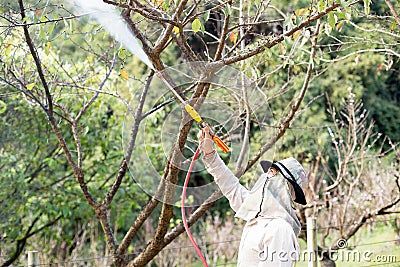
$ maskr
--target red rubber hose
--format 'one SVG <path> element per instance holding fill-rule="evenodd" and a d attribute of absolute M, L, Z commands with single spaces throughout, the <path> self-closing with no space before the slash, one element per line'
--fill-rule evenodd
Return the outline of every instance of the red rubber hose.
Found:
<path fill-rule="evenodd" d="M 183 188 L 181 204 L 181 208 L 182 218 L 183 224 L 189 238 L 196 251 L 202 262 L 205 267 L 209 267 L 201 251 L 193 237 L 188 226 L 186 217 L 185 208 L 186 191 L 187 187 L 191 174 L 194 164 L 200 152 L 200 147 L 198 147 L 193 157 L 188 170 L 185 180 Z"/>

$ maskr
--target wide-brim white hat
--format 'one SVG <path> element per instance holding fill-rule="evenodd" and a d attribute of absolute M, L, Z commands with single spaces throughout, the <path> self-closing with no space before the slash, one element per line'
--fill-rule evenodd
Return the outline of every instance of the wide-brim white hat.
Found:
<path fill-rule="evenodd" d="M 296 197 L 294 201 L 298 203 L 303 205 L 307 204 L 307 203 L 303 189 L 305 188 L 308 182 L 308 178 L 306 173 L 304 169 L 300 163 L 296 159 L 292 158 L 288 158 L 275 162 L 264 160 L 260 162 L 260 163 L 264 172 L 268 172 L 268 169 L 272 166 L 278 169 L 283 176 L 291 183 L 294 189 Z"/>

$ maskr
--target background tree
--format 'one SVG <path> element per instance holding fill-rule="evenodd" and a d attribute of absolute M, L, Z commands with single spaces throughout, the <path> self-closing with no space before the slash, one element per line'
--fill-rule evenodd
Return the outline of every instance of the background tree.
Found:
<path fill-rule="evenodd" d="M 364 108 L 362 102 L 355 100 L 355 96 L 349 89 L 349 96 L 342 110 L 337 111 L 332 105 L 330 109 L 333 126 L 328 128 L 332 143 L 332 154 L 327 151 L 318 151 L 318 156 L 313 164 L 309 195 L 315 201 L 303 210 L 307 216 L 326 218 L 317 226 L 321 229 L 320 238 L 320 252 L 323 266 L 336 266 L 330 253 L 335 253 L 340 249 L 346 248 L 346 242 L 367 222 L 381 216 L 400 212 L 396 207 L 400 201 L 399 163 L 395 156 L 399 153 L 390 139 L 382 138 L 382 134 L 373 132 L 374 127 L 373 122 L 369 122 L 368 113 Z M 385 143 L 389 144 L 390 148 L 385 150 Z M 328 166 L 333 164 L 333 168 Z"/>

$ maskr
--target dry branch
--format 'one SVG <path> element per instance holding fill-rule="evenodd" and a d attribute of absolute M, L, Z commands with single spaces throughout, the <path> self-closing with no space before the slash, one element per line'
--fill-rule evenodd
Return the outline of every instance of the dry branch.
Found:
<path fill-rule="evenodd" d="M 398 25 L 400 26 L 400 18 L 396 10 L 390 0 L 385 0 L 385 1 L 388 6 L 390 10 Z"/>
<path fill-rule="evenodd" d="M 246 59 L 261 53 L 265 51 L 267 48 L 271 48 L 284 40 L 284 38 L 292 35 L 296 32 L 310 25 L 311 23 L 316 21 L 327 14 L 332 11 L 340 5 L 338 4 L 334 4 L 324 10 L 310 17 L 305 21 L 288 31 L 276 37 L 271 40 L 266 40 L 266 42 L 254 48 L 249 51 L 236 56 L 228 57 L 230 58 L 225 58 L 212 64 L 221 65 L 229 65 Z"/>

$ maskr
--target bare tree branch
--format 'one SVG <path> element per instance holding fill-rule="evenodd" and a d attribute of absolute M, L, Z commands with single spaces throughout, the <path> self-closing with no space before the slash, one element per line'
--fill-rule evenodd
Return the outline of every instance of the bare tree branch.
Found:
<path fill-rule="evenodd" d="M 187 42 L 187 40 L 184 33 L 183 28 L 183 26 L 180 26 L 179 29 L 179 33 L 181 40 L 181 42 L 184 48 L 183 52 L 189 56 L 190 61 L 198 61 L 198 58 L 193 51 Z M 171 33 L 172 36 L 176 35 L 173 33 Z"/>
<path fill-rule="evenodd" d="M 252 167 L 268 149 L 270 149 L 276 142 L 278 140 L 283 136 L 290 124 L 301 104 L 306 92 L 308 88 L 309 82 L 310 81 L 313 67 L 313 61 L 315 56 L 316 50 L 317 37 L 318 35 L 320 25 L 318 22 L 312 41 L 312 45 L 311 50 L 310 59 L 307 70 L 303 85 L 301 89 L 298 97 L 296 101 L 292 106 L 287 116 L 280 123 L 279 129 L 275 135 L 266 143 L 262 147 L 253 157 L 248 163 L 246 169 L 248 169 Z"/>
<path fill-rule="evenodd" d="M 103 0 L 103 2 L 126 9 L 127 10 L 135 12 L 139 14 L 148 19 L 160 22 L 161 23 L 167 23 L 177 27 L 180 27 L 181 24 L 174 20 L 167 19 L 163 18 L 161 14 L 157 11 L 158 15 L 153 15 L 152 13 L 156 13 L 155 9 L 153 9 L 151 13 L 145 12 L 142 8 L 137 8 L 132 5 L 133 0 L 132 2 L 131 0 L 131 4 L 119 3 L 118 3 L 114 1 L 107 0 Z"/>
<path fill-rule="evenodd" d="M 396 10 L 392 4 L 390 0 L 385 0 L 385 1 L 388 6 L 390 10 L 398 25 L 400 26 L 400 18 Z"/>
<path fill-rule="evenodd" d="M 74 15 L 62 17 L 55 19 L 49 19 L 47 20 L 30 23 L 25 23 L 27 24 L 22 23 L 22 24 L 18 23 L 14 23 L 11 21 L 9 22 L 13 24 L 11 25 L 0 25 L 0 28 L 2 28 L 19 27 L 32 26 L 50 23 L 56 23 L 62 21 L 70 20 L 79 18 L 85 16 L 89 15 L 87 14 L 83 14 L 79 15 Z"/>
<path fill-rule="evenodd" d="M 38 71 L 39 77 L 44 88 L 46 97 L 47 99 L 47 107 L 45 111 L 49 117 L 52 117 L 53 113 L 53 104 L 52 99 L 48 85 L 43 71 L 41 62 L 35 47 L 31 38 L 28 30 L 28 26 L 25 24 L 23 27 L 25 37 L 32 56 L 35 62 L 36 67 Z M 21 16 L 23 21 L 26 19 L 25 10 L 22 0 L 18 0 L 19 3 Z"/>
<path fill-rule="evenodd" d="M 127 169 L 129 163 L 135 146 L 136 139 L 140 124 L 142 120 L 142 113 L 145 100 L 151 83 L 154 75 L 154 71 L 152 70 L 149 75 L 146 83 L 140 98 L 139 104 L 136 113 L 134 117 L 134 123 L 131 130 L 131 135 L 129 143 L 127 149 L 125 157 L 122 164 L 119 169 L 116 179 L 112 187 L 103 201 L 102 205 L 107 207 L 111 202 L 116 193 L 120 186 L 123 177 L 125 176 Z"/>
<path fill-rule="evenodd" d="M 99 94 L 104 86 L 106 82 L 109 78 L 114 68 L 116 60 L 115 56 L 112 63 L 112 64 L 109 70 L 99 87 L 97 91 L 96 90 L 92 97 L 84 106 L 79 112 L 75 118 L 74 120 L 77 124 L 81 118 L 86 112 L 90 105 L 94 103 L 94 101 L 98 98 Z"/>
<path fill-rule="evenodd" d="M 184 20 L 183 21 L 182 25 L 184 26 L 188 24 L 191 21 L 195 19 L 195 18 L 207 13 L 208 12 L 214 11 L 219 9 L 227 5 L 232 3 L 232 0 L 228 0 L 228 1 L 221 2 L 217 5 L 211 8 L 207 9 L 203 11 L 198 12 L 190 16 L 189 16 Z"/>
<path fill-rule="evenodd" d="M 242 100 L 244 108 L 243 112 L 246 114 L 244 134 L 241 149 L 237 160 L 236 167 L 236 172 L 240 177 L 244 172 L 245 167 L 242 167 L 242 163 L 244 159 L 245 154 L 247 151 L 250 133 L 250 127 L 251 113 L 248 100 L 247 93 L 247 88 L 245 84 L 246 83 L 245 78 L 245 73 L 241 71 L 241 78 Z M 245 23 L 244 16 L 244 4 L 243 0 L 240 0 L 239 21 L 240 25 Z M 245 50 L 245 38 L 244 40 L 245 33 L 243 28 L 240 28 L 240 36 L 244 39 L 240 40 L 241 50 Z M 244 68 L 244 61 L 241 61 L 241 68 Z"/>
<path fill-rule="evenodd" d="M 123 256 L 140 228 L 143 224 L 146 221 L 157 206 L 159 202 L 154 196 L 146 205 L 142 210 L 138 216 L 136 218 L 134 222 L 129 229 L 122 240 L 118 249 L 118 255 Z"/>
<path fill-rule="evenodd" d="M 218 46 L 214 57 L 214 61 L 221 59 L 223 50 L 225 46 L 225 42 L 228 32 L 228 28 L 230 19 L 230 15 L 226 15 L 224 19 L 222 32 L 220 37 L 219 40 Z"/>
<path fill-rule="evenodd" d="M 130 11 L 129 9 L 125 9 L 122 13 L 122 16 L 126 22 L 127 22 L 130 29 L 133 32 L 134 36 L 140 40 L 142 44 L 143 49 L 150 59 L 153 59 L 154 57 L 153 50 L 150 46 L 146 40 L 146 39 L 142 33 L 138 29 L 133 21 L 130 16 Z"/>
<path fill-rule="evenodd" d="M 308 19 L 297 26 L 286 32 L 285 32 L 277 37 L 270 39 L 263 40 L 261 44 L 247 52 L 243 53 L 239 55 L 221 59 L 221 60 L 211 63 L 210 62 L 210 66 L 216 65 L 214 66 L 219 67 L 222 65 L 229 65 L 246 59 L 261 53 L 265 51 L 268 48 L 270 48 L 283 41 L 285 37 L 291 36 L 296 32 L 304 28 L 309 25 L 313 22 L 316 21 L 327 14 L 332 11 L 340 5 L 335 3 L 333 5 L 328 7 L 323 11 L 316 14 L 308 18 Z"/>
<path fill-rule="evenodd" d="M 280 22 L 284 22 L 284 19 L 276 19 L 274 20 L 261 21 L 253 22 L 248 22 L 235 25 L 229 28 L 229 32 L 230 32 L 238 28 L 246 27 L 251 26 L 256 26 L 260 25 L 276 23 Z"/>
<path fill-rule="evenodd" d="M 398 191 L 398 195 L 395 200 L 380 208 L 372 211 L 363 215 L 355 225 L 349 228 L 349 229 L 341 238 L 348 240 L 365 224 L 368 220 L 377 216 L 382 215 L 391 214 L 387 210 L 395 206 L 399 203 L 400 203 L 400 187 L 399 178 L 396 178 L 396 183 Z M 335 245 L 331 248 L 334 250 L 338 250 L 339 248 L 337 244 L 338 242 L 335 242 Z"/>
<path fill-rule="evenodd" d="M 154 47 L 154 52 L 155 54 L 159 54 L 165 46 L 165 45 L 173 30 L 174 26 L 175 25 L 169 24 L 160 37 Z M 184 0 L 180 1 L 179 5 L 176 10 L 173 16 L 173 20 L 176 21 L 180 18 L 179 17 L 182 13 L 188 1 L 189 0 Z"/>

